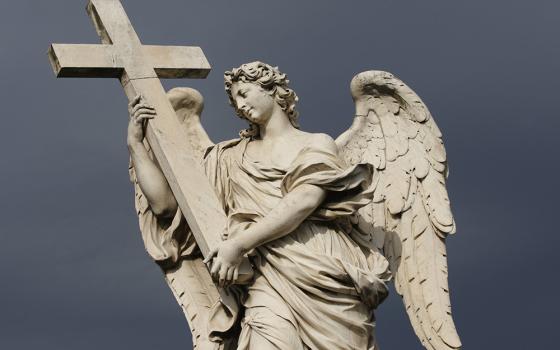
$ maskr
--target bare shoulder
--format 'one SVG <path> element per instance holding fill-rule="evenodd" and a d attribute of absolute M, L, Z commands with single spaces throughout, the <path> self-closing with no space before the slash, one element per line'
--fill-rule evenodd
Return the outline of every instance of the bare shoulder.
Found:
<path fill-rule="evenodd" d="M 336 154 L 338 151 L 336 144 L 332 137 L 326 134 L 322 133 L 312 133 L 304 132 L 304 136 L 306 140 L 306 145 L 312 146 L 326 150 Z"/>

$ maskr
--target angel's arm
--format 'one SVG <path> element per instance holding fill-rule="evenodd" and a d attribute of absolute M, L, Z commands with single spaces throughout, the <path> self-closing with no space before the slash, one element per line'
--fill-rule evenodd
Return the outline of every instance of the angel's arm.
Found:
<path fill-rule="evenodd" d="M 326 190 L 314 185 L 304 184 L 295 188 L 283 197 L 275 208 L 259 221 L 243 232 L 227 240 L 223 241 L 206 256 L 204 263 L 211 263 L 211 275 L 222 287 L 237 280 L 239 265 L 243 256 L 256 247 L 284 236 L 296 229 L 322 202 L 326 196 Z"/>
<path fill-rule="evenodd" d="M 303 184 L 297 187 L 283 197 L 283 199 L 263 218 L 244 232 L 237 238 L 245 251 L 249 251 L 261 245 L 284 236 L 296 229 L 324 200 L 327 194 L 326 190 L 314 185 Z"/>
<path fill-rule="evenodd" d="M 151 209 L 156 216 L 162 218 L 166 218 L 170 217 L 176 212 L 178 205 L 162 172 L 159 168 L 150 158 L 146 149 L 142 143 L 128 143 L 129 150 L 136 173 L 136 177 L 139 185 L 147 200 Z"/>
<path fill-rule="evenodd" d="M 239 237 L 240 243 L 246 252 L 261 245 L 282 237 L 288 234 L 294 230 L 320 206 L 327 196 L 327 190 L 315 185 L 307 184 L 303 184 L 296 187 L 286 194 L 272 210 L 258 222 L 251 226 Z M 331 138 L 325 135 L 319 134 L 313 141 L 315 145 L 328 151 L 335 154 L 337 153 L 337 146 Z"/>
<path fill-rule="evenodd" d="M 136 174 L 136 178 L 141 189 L 146 198 L 151 209 L 158 218 L 169 218 L 176 212 L 178 205 L 174 196 L 161 170 L 150 157 L 143 143 L 144 136 L 144 125 L 148 119 L 155 117 L 155 113 L 151 107 L 143 103 L 142 99 L 139 97 L 131 102 L 130 109 L 130 118 L 127 138 L 127 142 L 132 161 Z"/>
<path fill-rule="evenodd" d="M 259 221 L 238 235 L 223 242 L 211 252 L 205 259 L 206 263 L 212 262 L 210 273 L 220 286 L 225 286 L 237 280 L 238 272 L 242 257 L 253 249 L 268 242 L 281 238 L 294 230 L 322 203 L 326 196 L 326 190 L 314 185 L 304 184 L 295 188 L 281 199 L 277 206 Z"/>

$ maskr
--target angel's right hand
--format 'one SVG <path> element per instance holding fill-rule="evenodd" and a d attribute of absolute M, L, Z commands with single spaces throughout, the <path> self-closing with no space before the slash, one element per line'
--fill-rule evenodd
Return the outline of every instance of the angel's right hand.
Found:
<path fill-rule="evenodd" d="M 140 143 L 142 142 L 145 136 L 145 132 L 146 122 L 156 116 L 156 112 L 153 106 L 146 103 L 142 95 L 138 95 L 129 103 L 128 108 L 130 118 L 128 126 L 127 141 L 129 145 Z"/>

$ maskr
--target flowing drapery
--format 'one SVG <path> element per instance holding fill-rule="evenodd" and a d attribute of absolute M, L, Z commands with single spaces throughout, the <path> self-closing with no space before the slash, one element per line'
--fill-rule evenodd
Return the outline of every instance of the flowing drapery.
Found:
<path fill-rule="evenodd" d="M 375 349 L 373 309 L 387 296 L 388 263 L 373 246 L 351 237 L 355 234 L 348 220 L 359 208 L 372 201 L 371 165 L 362 163 L 349 168 L 334 154 L 310 145 L 302 150 L 289 168 L 283 169 L 270 163 L 253 159 L 245 152 L 250 139 L 241 139 L 221 143 L 207 150 L 203 163 L 228 218 L 228 226 L 224 231 L 224 238 L 243 234 L 246 228 L 265 216 L 281 199 L 286 193 L 303 184 L 312 184 L 327 190 L 327 198 L 308 219 L 290 234 L 256 248 L 250 255 L 257 276 L 253 283 L 232 293 L 246 310 L 239 343 L 241 349 L 249 348 L 252 337 L 263 337 L 280 349 L 293 349 L 291 331 L 302 343 L 304 348 L 319 349 Z M 216 305 L 211 322 L 217 323 L 215 329 L 222 331 L 228 326 L 228 316 L 232 325 L 237 315 L 231 312 L 223 313 L 233 301 L 229 300 L 222 305 Z"/>

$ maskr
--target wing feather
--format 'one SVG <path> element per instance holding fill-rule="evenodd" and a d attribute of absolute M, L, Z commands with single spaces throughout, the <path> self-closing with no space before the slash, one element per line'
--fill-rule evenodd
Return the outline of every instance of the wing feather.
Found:
<path fill-rule="evenodd" d="M 181 260 L 176 268 L 165 271 L 165 278 L 184 314 L 188 322 L 192 335 L 193 345 L 196 349 L 205 350 L 224 350 L 224 345 L 210 341 L 208 336 L 209 332 L 207 328 L 210 309 L 220 298 L 219 292 L 215 286 L 207 269 L 201 258 L 185 259 Z"/>
<path fill-rule="evenodd" d="M 171 103 L 174 108 L 178 118 L 185 130 L 192 150 L 194 151 L 196 159 L 201 159 L 206 149 L 214 144 L 210 139 L 203 127 L 200 121 L 202 111 L 204 107 L 204 101 L 202 96 L 197 90 L 186 87 L 178 87 L 168 91 L 167 95 Z"/>
<path fill-rule="evenodd" d="M 447 157 L 441 133 L 425 104 L 409 87 L 389 73 L 378 71 L 369 71 L 358 74 L 353 80 L 351 87 L 356 106 L 356 116 L 350 129 L 336 140 L 342 155 L 348 163 L 370 162 L 377 170 L 374 175 L 375 187 L 373 202 L 359 211 L 361 230 L 369 228 L 374 241 L 383 241 L 383 250 L 390 263 L 397 292 L 402 296 L 406 311 L 417 336 L 426 348 L 432 350 L 443 350 L 460 349 L 461 343 L 452 318 L 449 293 L 447 259 L 445 240 L 447 235 L 456 232 L 445 183 L 447 174 Z"/>

